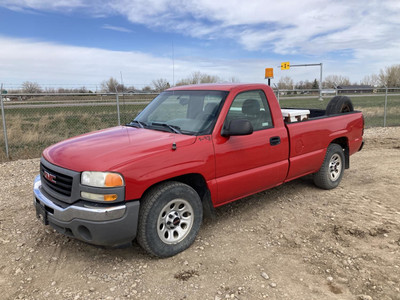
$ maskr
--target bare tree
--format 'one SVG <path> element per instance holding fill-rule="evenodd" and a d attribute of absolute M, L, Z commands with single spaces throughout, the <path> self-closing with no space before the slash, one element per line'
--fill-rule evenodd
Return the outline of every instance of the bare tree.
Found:
<path fill-rule="evenodd" d="M 184 85 L 194 84 L 209 83 L 215 83 L 221 81 L 221 79 L 217 76 L 206 74 L 198 71 L 193 73 L 190 76 L 181 80 L 176 83 L 177 86 Z"/>
<path fill-rule="evenodd" d="M 165 90 L 166 89 L 170 88 L 170 84 L 169 83 L 166 79 L 161 78 L 159 79 L 153 80 L 152 83 L 153 86 L 155 91 L 157 92 L 161 92 Z"/>
<path fill-rule="evenodd" d="M 384 68 L 386 69 L 381 69 L 379 76 L 379 82 L 382 86 L 393 87 L 400 87 L 400 64 L 396 65 L 394 65 Z"/>
<path fill-rule="evenodd" d="M 101 87 L 102 91 L 106 92 L 115 93 L 116 91 L 121 92 L 123 92 L 125 89 L 124 85 L 118 83 L 118 82 L 115 78 L 111 77 L 108 80 L 104 81 L 101 83 Z"/>
<path fill-rule="evenodd" d="M 126 89 L 127 91 L 131 93 L 136 91 L 135 87 L 132 85 L 131 86 L 127 86 Z"/>
<path fill-rule="evenodd" d="M 25 93 L 31 93 L 29 94 L 37 93 L 41 93 L 42 91 L 42 89 L 39 84 L 35 82 L 26 81 L 22 83 L 22 91 Z"/>
<path fill-rule="evenodd" d="M 221 79 L 217 76 L 206 74 L 200 74 L 200 82 L 198 83 L 215 83 L 221 81 Z"/>
<path fill-rule="evenodd" d="M 44 89 L 44 93 L 56 93 L 57 91 L 55 88 L 47 87 Z"/>
<path fill-rule="evenodd" d="M 360 82 L 361 85 L 364 85 L 375 86 L 379 84 L 379 76 L 375 74 L 371 74 L 373 75 L 368 75 L 364 76 L 364 77 Z"/>
<path fill-rule="evenodd" d="M 311 82 L 307 80 L 305 81 L 300 81 L 296 84 L 295 88 L 298 89 L 303 89 L 308 90 L 312 89 L 313 85 L 313 82 Z"/>
<path fill-rule="evenodd" d="M 150 86 L 146 86 L 142 88 L 142 91 L 145 92 L 152 92 L 152 90 Z"/>
<path fill-rule="evenodd" d="M 240 81 L 240 79 L 234 76 L 233 76 L 229 78 L 228 81 L 229 82 L 235 83 L 239 83 Z"/>
<path fill-rule="evenodd" d="M 334 88 L 338 86 L 342 86 L 351 85 L 349 78 L 344 76 L 338 75 L 330 75 L 324 78 L 326 79 L 323 82 L 323 87 L 328 88 Z"/>
<path fill-rule="evenodd" d="M 281 89 L 293 89 L 294 85 L 293 79 L 288 76 L 283 76 L 285 77 L 281 77 L 278 82 L 278 88 Z"/>
<path fill-rule="evenodd" d="M 86 93 L 90 92 L 90 90 L 89 92 L 85 86 L 83 86 L 81 87 L 80 88 L 76 89 L 78 93 Z"/>

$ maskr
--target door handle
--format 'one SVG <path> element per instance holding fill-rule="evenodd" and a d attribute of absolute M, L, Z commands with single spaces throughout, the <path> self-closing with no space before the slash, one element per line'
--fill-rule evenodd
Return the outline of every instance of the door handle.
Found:
<path fill-rule="evenodd" d="M 270 145 L 272 146 L 279 145 L 281 141 L 280 137 L 278 136 L 274 136 L 276 137 L 271 137 L 270 140 Z"/>

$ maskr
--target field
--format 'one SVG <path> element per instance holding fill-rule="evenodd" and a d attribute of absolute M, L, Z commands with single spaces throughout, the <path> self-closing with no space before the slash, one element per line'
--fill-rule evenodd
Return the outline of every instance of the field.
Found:
<path fill-rule="evenodd" d="M 309 300 L 400 300 L 400 204 L 399 200 L 400 156 L 400 127 L 365 129 L 365 148 L 351 157 L 351 168 L 345 171 L 340 187 L 328 191 L 315 188 L 310 177 L 302 178 L 218 208 L 216 220 L 206 219 L 195 242 L 190 248 L 174 257 L 163 259 L 150 258 L 137 244 L 123 249 L 112 249 L 92 246 L 61 235 L 42 224 L 36 217 L 32 202 L 32 181 L 39 171 L 39 159 L 13 161 L 0 163 L 1 192 L 0 221 L 0 287 L 1 299 L 41 299 L 45 300 L 110 299 L 220 300 L 225 299 L 254 300 L 262 299 Z"/>
<path fill-rule="evenodd" d="M 48 146 L 64 139 L 84 133 L 118 125 L 117 107 L 115 96 L 77 95 L 63 95 L 61 96 L 43 96 L 5 103 L 5 111 L 10 159 L 32 158 L 40 157 L 42 150 Z M 380 126 L 384 126 L 384 106 L 385 98 L 384 94 L 361 95 L 357 94 L 351 96 L 355 109 L 363 111 L 367 128 Z M 155 95 L 126 95 L 119 97 L 120 107 L 120 124 L 126 124 L 138 114 Z M 325 108 L 331 96 L 324 97 L 324 101 L 319 101 L 318 98 L 305 95 L 300 97 L 287 96 L 280 98 L 281 107 L 306 108 Z M 386 126 L 400 126 L 400 95 L 393 94 L 388 97 Z M 5 149 L 3 130 L 0 130 L 0 161 L 7 161 Z"/>
<path fill-rule="evenodd" d="M 48 99 L 45 97 L 37 98 L 33 100 L 13 103 L 6 103 L 5 110 L 7 131 L 9 148 L 11 159 L 30 158 L 40 157 L 42 150 L 48 146 L 64 139 L 81 134 L 118 125 L 118 120 L 117 107 L 115 98 L 107 97 L 98 98 L 77 96 L 69 98 L 64 97 Z M 149 97 L 144 97 L 141 95 L 135 99 L 129 98 L 120 98 L 120 120 L 121 124 L 129 123 L 147 104 L 150 100 Z M 3 130 L 0 134 L 0 161 L 6 161 Z"/>
<path fill-rule="evenodd" d="M 379 127 L 384 125 L 384 115 L 385 95 L 348 95 L 352 100 L 355 110 L 359 110 L 363 112 L 367 128 L 372 127 Z M 314 108 L 325 109 L 330 97 L 324 97 L 324 101 L 320 101 L 316 98 L 295 98 L 295 99 L 286 97 L 280 101 L 281 107 L 304 108 Z M 389 95 L 387 101 L 387 107 L 386 126 L 400 126 L 400 95 Z"/>

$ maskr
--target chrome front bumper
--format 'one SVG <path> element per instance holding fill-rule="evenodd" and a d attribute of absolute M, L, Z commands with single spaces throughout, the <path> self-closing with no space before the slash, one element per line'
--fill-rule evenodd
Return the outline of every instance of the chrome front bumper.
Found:
<path fill-rule="evenodd" d="M 54 218 L 60 221 L 67 222 L 71 221 L 75 218 L 82 219 L 90 221 L 105 221 L 112 220 L 120 218 L 125 214 L 126 210 L 126 205 L 111 206 L 106 208 L 101 208 L 88 205 L 84 205 L 80 206 L 76 205 L 71 205 L 65 208 L 63 208 L 57 205 L 43 194 L 41 190 L 41 183 L 40 174 L 35 178 L 34 185 L 34 198 L 35 206 L 38 201 L 41 206 L 45 207 L 47 211 L 51 212 Z"/>
<path fill-rule="evenodd" d="M 59 232 L 63 234 L 92 244 L 108 246 L 118 246 L 132 241 L 136 236 L 140 204 L 139 201 L 131 201 L 113 206 L 101 207 L 85 202 L 74 204 L 57 205 L 57 200 L 53 200 L 43 192 L 40 176 L 37 176 L 34 181 L 33 192 L 34 192 L 33 203 L 35 207 L 37 216 L 41 219 L 45 225 L 50 225 Z"/>

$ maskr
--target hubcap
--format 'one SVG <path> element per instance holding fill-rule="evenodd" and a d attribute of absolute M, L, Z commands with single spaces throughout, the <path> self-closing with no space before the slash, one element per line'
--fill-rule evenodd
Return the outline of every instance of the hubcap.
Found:
<path fill-rule="evenodd" d="M 338 154 L 334 154 L 331 158 L 330 160 L 329 167 L 329 172 L 330 178 L 332 181 L 336 181 L 340 177 L 342 170 L 342 162 L 341 158 Z"/>
<path fill-rule="evenodd" d="M 158 218 L 157 225 L 157 232 L 159 237 L 164 243 L 169 244 L 175 244 L 180 242 L 187 236 L 191 229 L 194 221 L 194 216 L 193 209 L 189 202 L 183 199 L 174 199 L 165 205 L 161 211 Z"/>

